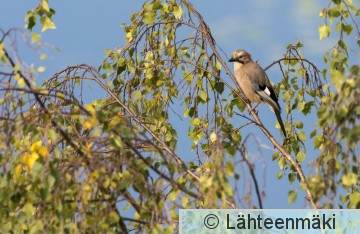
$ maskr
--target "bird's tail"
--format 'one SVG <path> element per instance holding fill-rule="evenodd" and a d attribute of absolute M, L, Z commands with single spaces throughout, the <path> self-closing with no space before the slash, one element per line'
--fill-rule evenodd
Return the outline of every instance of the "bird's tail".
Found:
<path fill-rule="evenodd" d="M 287 138 L 285 127 L 281 117 L 280 111 L 279 111 L 276 109 L 274 109 L 274 111 L 276 115 L 278 121 L 280 125 L 280 126 L 285 138 Z"/>
<path fill-rule="evenodd" d="M 272 99 L 264 92 L 258 92 L 258 93 L 262 99 L 263 100 L 268 104 L 269 104 L 270 109 L 275 113 L 285 138 L 287 137 L 285 127 L 281 117 L 281 109 L 278 103 Z"/>

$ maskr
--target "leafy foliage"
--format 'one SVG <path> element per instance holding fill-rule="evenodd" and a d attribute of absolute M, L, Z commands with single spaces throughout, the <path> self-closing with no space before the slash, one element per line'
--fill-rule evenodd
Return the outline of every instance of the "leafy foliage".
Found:
<path fill-rule="evenodd" d="M 288 45 L 282 58 L 269 65 L 266 69 L 278 64 L 284 78 L 275 88 L 284 101 L 287 116 L 286 127 L 289 137 L 281 144 L 275 140 L 253 111 L 250 118 L 241 112 L 250 106 L 244 102 L 242 93 L 235 89 L 236 83 L 221 55 L 209 28 L 200 15 L 187 0 L 153 0 L 145 3 L 140 11 L 132 15 L 130 24 L 124 25 L 126 45 L 106 52 L 106 57 L 98 69 L 87 65 L 70 66 L 56 73 L 40 87 L 35 82 L 35 70 L 14 59 L 16 52 L 11 35 L 17 33 L 13 29 L 3 35 L 0 45 L 1 76 L 0 123 L 0 200 L 2 207 L 0 214 L 1 226 L 4 232 L 23 232 L 36 233 L 42 230 L 57 233 L 90 232 L 125 233 L 132 229 L 162 233 L 177 230 L 178 208 L 232 208 L 239 207 L 262 208 L 263 192 L 259 186 L 254 171 L 254 159 L 250 157 L 250 135 L 243 136 L 242 129 L 256 123 L 276 149 L 272 159 L 279 164 L 279 179 L 286 173 L 290 184 L 297 181 L 307 193 L 310 206 L 325 208 L 343 207 L 360 208 L 359 177 L 359 115 L 360 65 L 351 65 L 345 37 L 355 34 L 360 37 L 356 22 L 360 11 L 349 1 L 335 1 L 320 13 L 327 23 L 319 27 L 320 40 L 333 34 L 331 27 L 336 21 L 336 31 L 340 36 L 338 43 L 325 54 L 324 61 L 329 67 L 323 71 L 301 54 L 302 43 L 298 42 Z M 35 26 L 39 15 L 43 32 L 55 26 L 50 17 L 56 12 L 49 8 L 46 1 L 41 1 L 38 7 L 28 12 L 26 17 L 29 31 Z M 95 85 L 106 94 L 103 98 L 85 104 L 81 97 L 86 83 Z M 308 143 L 320 154 L 313 163 L 314 170 L 305 176 L 301 167 L 307 158 Z M 317 113 L 318 121 L 316 128 L 308 132 L 300 118 Z M 236 185 L 247 180 L 254 185 L 254 190 L 240 191 Z M 297 198 L 298 191 L 289 190 L 288 201 L 291 205 Z M 26 39 L 36 44 L 41 38 L 40 34 L 33 33 Z M 188 149 L 185 143 L 185 137 L 191 142 Z M 40 67 L 36 70 L 41 73 L 46 68 Z"/>

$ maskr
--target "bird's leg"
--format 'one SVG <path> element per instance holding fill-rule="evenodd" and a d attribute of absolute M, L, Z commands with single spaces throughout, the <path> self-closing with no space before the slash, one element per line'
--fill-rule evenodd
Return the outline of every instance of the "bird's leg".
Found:
<path fill-rule="evenodd" d="M 250 110 L 249 108 L 249 113 L 250 115 L 253 110 L 257 116 L 258 113 L 258 110 L 256 110 L 257 106 L 261 103 L 257 103 L 255 107 L 253 109 L 252 106 Z M 250 106 L 251 106 L 251 105 L 250 104 Z"/>

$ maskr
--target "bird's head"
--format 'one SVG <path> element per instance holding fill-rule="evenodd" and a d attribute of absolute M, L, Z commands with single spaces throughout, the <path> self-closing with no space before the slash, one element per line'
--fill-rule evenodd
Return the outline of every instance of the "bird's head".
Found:
<path fill-rule="evenodd" d="M 247 51 L 241 49 L 237 49 L 232 53 L 232 57 L 229 60 L 229 62 L 232 62 L 244 64 L 248 63 L 252 61 L 251 56 Z"/>

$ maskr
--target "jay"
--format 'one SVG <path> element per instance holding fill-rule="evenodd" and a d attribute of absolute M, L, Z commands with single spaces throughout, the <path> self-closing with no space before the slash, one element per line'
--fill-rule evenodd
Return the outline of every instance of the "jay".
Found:
<path fill-rule="evenodd" d="M 286 138 L 286 131 L 280 114 L 281 110 L 280 106 L 278 102 L 278 98 L 274 91 L 272 86 L 265 72 L 257 63 L 253 62 L 250 54 L 244 50 L 238 49 L 233 52 L 232 56 L 228 62 L 234 62 L 234 71 L 236 79 L 244 94 L 247 99 L 251 102 L 259 104 L 260 102 L 264 102 L 268 104 L 273 112 L 275 112 L 278 121 L 285 138 Z"/>

